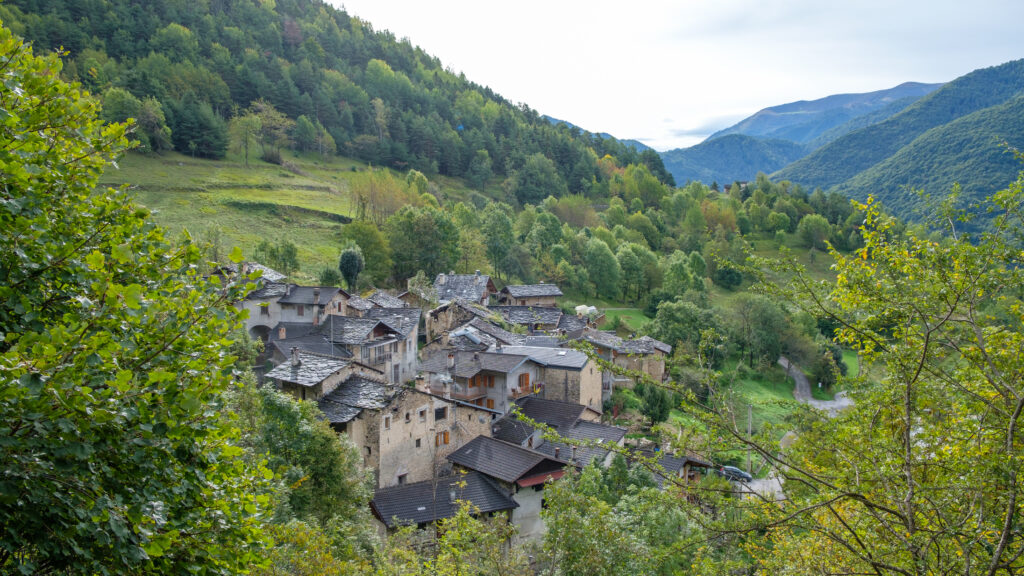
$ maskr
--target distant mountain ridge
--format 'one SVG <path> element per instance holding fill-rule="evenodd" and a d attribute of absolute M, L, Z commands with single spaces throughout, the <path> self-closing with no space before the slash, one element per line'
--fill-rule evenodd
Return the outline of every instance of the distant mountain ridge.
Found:
<path fill-rule="evenodd" d="M 865 93 L 832 95 L 812 101 L 799 101 L 766 108 L 732 126 L 710 135 L 707 141 L 729 134 L 742 134 L 750 136 L 788 140 L 802 144 L 808 144 L 820 135 L 849 121 L 907 98 L 921 98 L 944 84 L 926 84 L 914 82 L 907 82 L 892 88 Z"/>
<path fill-rule="evenodd" d="M 837 94 L 815 100 L 794 102 L 766 108 L 732 126 L 716 132 L 696 146 L 663 152 L 662 156 L 665 166 L 677 182 L 700 181 L 706 184 L 750 180 L 758 173 L 778 170 L 852 131 L 860 129 L 893 116 L 943 85 L 907 82 L 889 89 L 857 94 Z"/>

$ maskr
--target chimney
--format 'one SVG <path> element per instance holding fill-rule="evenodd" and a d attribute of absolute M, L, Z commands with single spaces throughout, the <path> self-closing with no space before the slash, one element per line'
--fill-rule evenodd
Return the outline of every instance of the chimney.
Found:
<path fill-rule="evenodd" d="M 559 458 L 560 454 L 560 447 L 558 447 L 556 446 L 554 450 L 554 456 L 557 460 Z"/>
<path fill-rule="evenodd" d="M 449 500 L 449 504 L 454 504 L 456 501 L 457 492 L 455 487 L 450 485 L 448 494 Z"/>
<path fill-rule="evenodd" d="M 314 306 L 318 305 L 319 304 L 320 296 L 320 288 L 318 287 L 314 287 L 313 292 L 313 302 Z"/>
<path fill-rule="evenodd" d="M 501 342 L 496 340 L 495 345 L 495 352 L 501 355 L 502 351 L 502 346 Z"/>
<path fill-rule="evenodd" d="M 286 327 L 282 325 L 282 326 L 279 327 L 278 334 L 278 340 L 282 340 L 286 339 Z"/>
<path fill-rule="evenodd" d="M 291 349 L 291 363 L 293 367 L 297 367 L 301 365 L 301 361 L 299 355 L 299 351 L 298 347 L 293 346 Z"/>
<path fill-rule="evenodd" d="M 571 453 L 570 462 L 575 462 L 576 460 L 576 446 L 574 445 L 575 446 L 571 446 Z"/>
<path fill-rule="evenodd" d="M 479 269 L 477 269 L 476 271 L 475 269 L 475 274 L 478 278 L 481 274 L 481 273 Z"/>
<path fill-rule="evenodd" d="M 447 357 L 447 367 L 449 371 L 455 368 L 455 357 L 454 353 L 449 352 L 449 353 Z"/>
<path fill-rule="evenodd" d="M 438 284 L 443 285 L 445 285 L 446 281 L 446 276 L 444 273 L 440 273 L 438 279 Z"/>

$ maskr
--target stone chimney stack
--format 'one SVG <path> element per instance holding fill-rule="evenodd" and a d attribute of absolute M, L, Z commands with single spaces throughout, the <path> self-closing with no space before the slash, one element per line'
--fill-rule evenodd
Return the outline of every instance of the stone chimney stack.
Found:
<path fill-rule="evenodd" d="M 313 302 L 314 306 L 319 305 L 320 295 L 320 287 L 314 287 L 313 292 Z"/>
<path fill-rule="evenodd" d="M 282 325 L 282 326 L 279 327 L 278 334 L 278 340 L 282 340 L 286 339 L 286 327 Z"/>
<path fill-rule="evenodd" d="M 500 341 L 496 341 L 495 344 L 495 352 L 499 354 L 503 353 L 502 352 L 502 345 Z"/>
<path fill-rule="evenodd" d="M 291 349 L 291 363 L 293 367 L 297 367 L 301 365 L 301 360 L 299 356 L 299 351 L 298 347 L 293 346 Z"/>
<path fill-rule="evenodd" d="M 441 273 L 438 278 L 438 284 L 443 285 L 445 285 L 447 278 L 445 274 Z"/>
<path fill-rule="evenodd" d="M 455 357 L 454 353 L 450 352 L 447 356 L 447 369 L 450 371 L 454 369 L 455 365 Z"/>
<path fill-rule="evenodd" d="M 555 446 L 557 447 L 554 448 L 554 456 L 557 460 L 559 458 L 560 454 L 560 447 Z"/>
<path fill-rule="evenodd" d="M 456 488 L 452 486 L 449 489 L 448 495 L 449 499 L 449 504 L 454 504 L 456 501 L 457 493 Z"/>

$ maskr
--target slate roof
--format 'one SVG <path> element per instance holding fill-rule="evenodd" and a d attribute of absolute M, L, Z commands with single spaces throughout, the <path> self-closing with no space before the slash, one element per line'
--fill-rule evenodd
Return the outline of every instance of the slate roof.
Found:
<path fill-rule="evenodd" d="M 286 295 L 279 299 L 277 303 L 284 304 L 325 305 L 340 291 L 337 287 L 326 286 L 328 287 L 307 286 L 289 285 L 290 287 Z"/>
<path fill-rule="evenodd" d="M 297 352 L 301 364 L 294 367 L 290 358 L 266 374 L 267 378 L 298 384 L 304 386 L 313 386 L 320 383 L 328 377 L 349 365 L 349 361 L 344 359 L 301 351 Z"/>
<path fill-rule="evenodd" d="M 374 329 L 381 321 L 374 318 L 363 318 L 344 316 L 329 315 L 323 322 L 320 327 L 330 341 L 346 345 L 359 345 L 371 339 Z"/>
<path fill-rule="evenodd" d="M 276 299 L 284 296 L 289 284 L 270 282 L 255 290 L 246 295 L 246 300 L 260 299 L 258 300 Z"/>
<path fill-rule="evenodd" d="M 484 370 L 494 372 L 507 374 L 524 362 L 530 360 L 527 356 L 521 355 L 487 352 L 455 351 L 455 377 L 469 378 Z M 427 373 L 448 374 L 447 360 L 448 351 L 441 351 L 431 356 L 420 363 L 420 370 Z"/>
<path fill-rule="evenodd" d="M 489 310 L 497 312 L 507 321 L 513 324 L 527 325 L 536 324 L 552 325 L 557 326 L 563 315 L 561 309 L 556 307 L 524 306 L 488 306 Z"/>
<path fill-rule="evenodd" d="M 458 509 L 460 501 L 469 501 L 481 514 L 513 509 L 519 506 L 508 492 L 480 473 L 472 471 L 467 473 L 440 478 L 436 481 L 426 481 L 380 489 L 376 491 L 370 507 L 377 518 L 390 528 L 395 526 L 396 518 L 399 525 L 406 524 L 423 524 L 454 516 Z M 449 490 L 455 488 L 456 503 L 450 503 Z"/>
<path fill-rule="evenodd" d="M 523 345 L 527 346 L 538 347 L 556 348 L 560 346 L 560 340 L 557 336 L 539 335 L 528 335 L 523 338 Z"/>
<path fill-rule="evenodd" d="M 383 308 L 374 308 L 367 311 L 365 317 L 379 320 L 400 335 L 403 339 L 407 338 L 418 325 L 421 317 L 421 309 L 403 306 L 393 308 L 389 307 Z"/>
<path fill-rule="evenodd" d="M 706 468 L 715 466 L 710 462 L 701 457 L 692 454 L 680 455 L 674 455 L 663 452 L 656 452 L 649 450 L 644 450 L 640 452 L 640 456 L 653 460 L 663 469 L 666 474 L 674 477 L 678 477 L 684 466 L 688 463 L 694 467 L 702 467 Z M 655 481 L 661 488 L 664 484 L 665 476 L 659 472 L 651 470 Z"/>
<path fill-rule="evenodd" d="M 383 383 L 358 375 L 352 375 L 330 393 L 319 400 L 317 405 L 331 424 L 349 422 L 365 409 L 383 409 L 394 395 L 393 390 Z"/>
<path fill-rule="evenodd" d="M 353 295 L 348 299 L 347 306 L 356 310 L 367 311 L 375 307 L 374 303 L 368 300 L 364 299 L 357 295 Z"/>
<path fill-rule="evenodd" d="M 585 353 L 576 350 L 561 348 L 540 347 L 532 346 L 502 346 L 503 353 L 525 355 L 538 364 L 558 368 L 580 370 L 585 366 L 589 360 Z"/>
<path fill-rule="evenodd" d="M 243 262 L 242 267 L 243 271 L 247 274 L 257 271 L 261 272 L 261 278 L 266 281 L 275 283 L 285 279 L 286 275 L 276 271 L 267 266 L 254 262 Z"/>
<path fill-rule="evenodd" d="M 587 327 L 587 321 L 574 315 L 567 314 L 563 314 L 560 319 L 557 326 L 558 329 L 564 331 L 565 333 L 577 336 Z"/>
<path fill-rule="evenodd" d="M 546 461 L 556 466 L 565 463 L 548 457 L 540 453 L 507 442 L 484 436 L 478 436 L 448 456 L 449 461 L 464 467 L 510 483 L 518 480 L 540 464 Z"/>
<path fill-rule="evenodd" d="M 652 354 L 657 350 L 670 355 L 672 346 L 648 336 L 644 336 L 640 338 L 631 340 L 624 339 L 612 333 L 588 328 L 583 331 L 580 338 L 598 346 L 611 349 L 623 354 Z"/>
<path fill-rule="evenodd" d="M 370 296 L 366 299 L 376 305 L 382 308 L 402 308 L 407 307 L 407 303 L 399 298 L 381 290 L 377 290 Z"/>
<path fill-rule="evenodd" d="M 348 359 L 352 358 L 352 353 L 345 348 L 329 341 L 321 334 L 311 334 L 309 335 L 281 340 L 271 339 L 268 343 L 286 357 L 290 356 L 292 347 L 296 347 L 301 351 L 324 355 L 334 356 L 339 358 Z"/>
<path fill-rule="evenodd" d="M 459 298 L 480 302 L 487 291 L 489 284 L 493 287 L 489 276 L 480 274 L 445 274 L 441 273 L 435 278 L 434 285 L 440 303 L 444 303 Z"/>
<path fill-rule="evenodd" d="M 448 333 L 448 346 L 460 350 L 485 350 L 499 342 L 503 344 L 523 344 L 528 339 L 524 336 L 510 332 L 480 317 L 477 317 Z"/>
<path fill-rule="evenodd" d="M 581 466 L 585 466 L 595 459 L 603 460 L 610 450 L 602 444 L 614 445 L 618 443 L 626 433 L 626 429 L 578 419 L 586 408 L 582 405 L 551 400 L 528 396 L 517 401 L 523 415 L 536 422 L 547 424 L 561 437 L 585 443 L 576 447 L 575 462 Z M 520 446 L 534 431 L 534 427 L 509 414 L 496 421 L 492 426 L 492 436 L 497 439 L 512 443 Z M 572 445 L 556 441 L 546 440 L 531 449 L 537 452 L 561 460 L 570 460 L 574 454 Z"/>
<path fill-rule="evenodd" d="M 502 289 L 502 293 L 506 293 L 515 298 L 541 297 L 550 296 L 558 297 L 564 295 L 556 284 L 535 284 L 533 285 L 509 285 Z"/>

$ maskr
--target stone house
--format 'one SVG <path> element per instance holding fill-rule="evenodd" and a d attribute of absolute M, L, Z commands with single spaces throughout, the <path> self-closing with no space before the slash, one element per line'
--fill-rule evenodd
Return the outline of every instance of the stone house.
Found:
<path fill-rule="evenodd" d="M 642 372 L 655 381 L 662 382 L 666 377 L 665 361 L 672 351 L 672 346 L 647 336 L 636 339 L 624 339 L 612 333 L 594 329 L 587 327 L 577 339 L 590 343 L 599 357 L 625 370 Z M 617 386 L 626 386 L 631 387 L 634 383 L 634 379 L 627 375 L 616 374 L 611 371 L 604 371 L 602 378 L 602 388 L 604 399 L 610 398 L 613 389 Z"/>
<path fill-rule="evenodd" d="M 456 274 L 452 271 L 447 274 L 441 273 L 435 278 L 434 287 L 440 304 L 444 304 L 456 299 L 461 299 L 483 305 L 488 305 L 491 296 L 497 292 L 496 288 L 489 275 L 482 275 L 478 269 L 474 274 Z"/>
<path fill-rule="evenodd" d="M 538 374 L 534 392 L 536 397 L 582 405 L 592 414 L 599 418 L 603 410 L 602 389 L 602 376 L 600 368 L 582 352 L 571 349 L 529 346 L 500 346 L 501 351 L 506 354 L 521 355 L 526 356 L 539 366 Z"/>
<path fill-rule="evenodd" d="M 320 399 L 318 405 L 333 429 L 350 437 L 362 456 L 365 465 L 377 472 L 377 487 L 381 488 L 429 480 L 445 473 L 448 467 L 445 456 L 479 435 L 489 436 L 494 413 L 484 409 L 403 386 L 388 386 L 368 378 L 351 378 Z"/>
<path fill-rule="evenodd" d="M 541 283 L 533 285 L 509 285 L 498 292 L 497 299 L 499 304 L 513 306 L 524 306 L 557 307 L 557 298 L 564 295 L 557 285 Z"/>
<path fill-rule="evenodd" d="M 289 360 L 282 363 L 266 374 L 266 378 L 276 382 L 278 388 L 302 400 L 319 400 L 334 391 L 351 377 L 356 376 L 383 383 L 383 374 L 371 367 L 347 359 L 301 351 L 293 347 Z"/>
<path fill-rule="evenodd" d="M 245 321 L 246 330 L 252 337 L 267 341 L 270 330 L 281 322 L 316 325 L 322 321 L 324 315 L 334 301 L 348 297 L 346 292 L 336 287 L 306 286 L 284 283 L 268 283 L 247 295 L 242 301 L 235 303 L 237 307 L 248 311 L 248 317 Z"/>
<path fill-rule="evenodd" d="M 551 457 L 515 444 L 485 436 L 479 436 L 449 455 L 448 459 L 459 469 L 478 472 L 495 481 L 510 494 L 518 505 L 512 512 L 512 522 L 518 528 L 517 540 L 538 540 L 544 534 L 544 524 L 539 514 L 543 506 L 543 483 L 563 477 L 565 467 L 572 464 L 566 460 Z"/>
<path fill-rule="evenodd" d="M 433 393 L 470 403 L 504 414 L 510 409 L 512 400 L 533 392 L 542 368 L 524 355 L 505 354 L 501 352 L 467 352 L 455 351 L 437 353 L 421 362 L 420 369 L 426 378 L 418 386 Z"/>
<path fill-rule="evenodd" d="M 425 336 L 428 343 L 432 342 L 476 318 L 490 322 L 501 321 L 501 316 L 489 310 L 486 306 L 466 300 L 456 298 L 427 312 L 425 316 Z"/>

